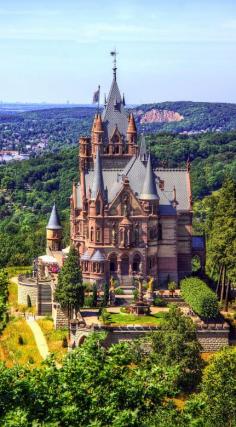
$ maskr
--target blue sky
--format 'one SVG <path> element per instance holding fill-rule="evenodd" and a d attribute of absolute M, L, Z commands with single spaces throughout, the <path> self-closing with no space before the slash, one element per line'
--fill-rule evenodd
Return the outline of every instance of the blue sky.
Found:
<path fill-rule="evenodd" d="M 89 103 L 98 84 L 101 84 L 101 93 L 108 92 L 112 76 L 112 62 L 109 52 L 115 45 L 118 51 L 118 78 L 120 89 L 125 92 L 127 103 L 136 103 L 172 100 L 213 101 L 236 102 L 236 0 L 66 0 L 0 0 L 0 50 L 1 54 L 0 73 L 0 100 L 7 101 L 38 102 L 62 102 Z"/>

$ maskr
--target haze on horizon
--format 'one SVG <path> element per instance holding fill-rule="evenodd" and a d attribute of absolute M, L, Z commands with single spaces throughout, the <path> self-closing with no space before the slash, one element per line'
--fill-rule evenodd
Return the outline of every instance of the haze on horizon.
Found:
<path fill-rule="evenodd" d="M 182 100 L 224 102 L 236 102 L 235 70 L 236 66 L 236 0 L 170 0 L 166 3 L 162 0 L 104 0 L 100 2 L 93 0 L 37 0 L 33 2 L 28 0 L 0 0 L 0 46 L 1 56 L 0 79 L 0 100 L 7 102 L 35 102 L 64 103 L 68 100 L 72 103 L 90 103 L 93 93 L 100 83 L 102 98 L 104 92 L 108 92 L 112 77 L 112 59 L 108 53 L 115 47 L 118 51 L 118 80 L 121 91 L 125 93 L 127 103 L 132 104 Z"/>

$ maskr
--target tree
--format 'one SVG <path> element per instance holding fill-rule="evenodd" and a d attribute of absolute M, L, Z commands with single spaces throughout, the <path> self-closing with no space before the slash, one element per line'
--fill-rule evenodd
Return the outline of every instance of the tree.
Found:
<path fill-rule="evenodd" d="M 55 299 L 61 304 L 62 308 L 67 308 L 69 320 L 71 318 L 72 312 L 74 308 L 77 312 L 83 305 L 84 301 L 84 288 L 82 280 L 82 273 L 81 268 L 79 264 L 79 258 L 78 253 L 75 248 L 71 248 L 68 257 L 65 262 L 58 277 L 58 283 L 56 287 L 55 294 Z"/>
<path fill-rule="evenodd" d="M 8 277 L 7 273 L 3 270 L 0 270 L 0 333 L 5 326 L 7 321 L 7 307 L 8 289 L 8 283 L 9 285 Z"/>
<path fill-rule="evenodd" d="M 108 305 L 109 301 L 109 283 L 107 282 L 105 282 L 103 286 L 103 293 L 104 291 L 102 302 L 102 306 L 106 307 Z"/>
<path fill-rule="evenodd" d="M 97 287 L 96 283 L 93 284 L 92 293 L 92 307 L 97 307 Z"/>
<path fill-rule="evenodd" d="M 166 366 L 179 366 L 179 371 L 178 384 L 184 388 L 190 389 L 194 387 L 199 383 L 201 376 L 201 371 L 203 364 L 200 355 L 200 349 L 201 347 L 197 340 L 196 332 L 196 328 L 191 318 L 184 316 L 179 308 L 172 304 L 169 311 L 166 315 L 165 320 L 160 326 L 160 329 L 152 335 L 152 347 L 153 349 L 152 356 L 155 362 L 163 364 Z"/>
<path fill-rule="evenodd" d="M 211 427 L 232 427 L 236 425 L 236 348 L 226 348 L 217 354 L 210 360 L 209 365 L 204 369 L 200 394 L 193 398 L 187 403 L 185 412 L 191 415 L 195 422 L 199 419 L 203 424 L 190 424 Z"/>
<path fill-rule="evenodd" d="M 177 288 L 177 286 L 175 282 L 173 281 L 172 281 L 168 283 L 168 289 L 170 292 L 173 298 L 173 296 Z"/>

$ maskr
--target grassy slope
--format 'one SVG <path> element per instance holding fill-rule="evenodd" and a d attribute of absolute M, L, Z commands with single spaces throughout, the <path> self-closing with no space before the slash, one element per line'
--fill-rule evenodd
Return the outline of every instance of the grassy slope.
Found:
<path fill-rule="evenodd" d="M 33 367 L 38 366 L 42 360 L 37 348 L 33 335 L 31 331 L 24 318 L 12 318 L 9 322 L 4 330 L 2 335 L 0 338 L 0 360 L 5 361 L 8 368 L 16 364 L 24 365 L 28 363 Z M 24 344 L 22 345 L 19 344 L 19 339 L 20 335 L 23 339 Z"/>
<path fill-rule="evenodd" d="M 53 322 L 51 319 L 45 318 L 44 319 L 40 319 L 37 321 L 43 332 L 46 338 L 50 353 L 53 353 L 57 362 L 61 362 L 63 358 L 67 353 L 67 348 L 63 348 L 62 343 L 63 345 L 63 338 L 67 338 L 67 331 L 63 329 L 55 330 L 54 327 Z"/>

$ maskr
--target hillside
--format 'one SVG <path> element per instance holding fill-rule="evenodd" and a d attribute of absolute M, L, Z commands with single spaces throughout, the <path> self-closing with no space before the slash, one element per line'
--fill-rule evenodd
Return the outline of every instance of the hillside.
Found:
<path fill-rule="evenodd" d="M 135 115 L 138 121 L 139 126 L 143 126 L 146 133 L 163 131 L 168 132 L 197 132 L 218 131 L 222 132 L 236 129 L 236 104 L 218 103 L 195 102 L 187 101 L 181 101 L 177 102 L 169 102 L 149 104 L 140 105 L 134 109 Z M 160 114 L 166 112 L 170 114 L 165 114 L 166 120 L 153 122 L 152 119 L 156 111 Z M 172 121 L 168 119 L 172 117 Z"/>
<path fill-rule="evenodd" d="M 0 149 L 18 150 L 29 153 L 34 156 L 46 150 L 52 151 L 61 148 L 62 146 L 74 144 L 77 142 L 79 135 L 89 135 L 94 114 L 96 110 L 88 106 L 86 107 L 66 107 L 41 109 L 37 111 L 32 111 L 20 112 L 7 110 L 5 111 L 0 111 Z M 169 102 L 141 105 L 132 109 L 136 117 L 138 129 L 146 134 L 161 132 L 180 133 L 187 133 L 192 134 L 196 133 L 217 132 L 222 132 L 236 129 L 236 104 L 188 102 Z"/>

